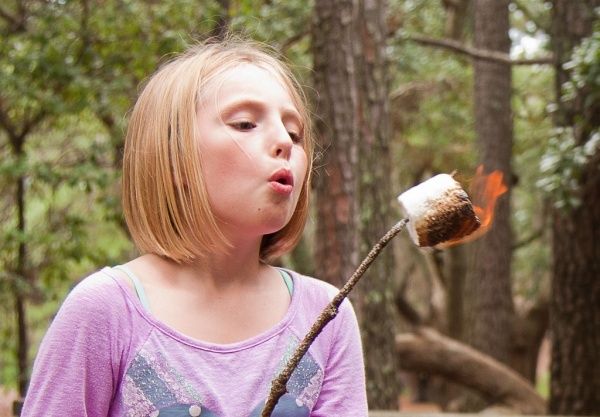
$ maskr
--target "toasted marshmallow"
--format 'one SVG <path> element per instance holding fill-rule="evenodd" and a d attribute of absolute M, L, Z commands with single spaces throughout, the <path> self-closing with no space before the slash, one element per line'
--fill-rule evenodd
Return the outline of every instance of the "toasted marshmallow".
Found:
<path fill-rule="evenodd" d="M 439 174 L 399 195 L 398 199 L 406 217 L 410 221 L 407 225 L 410 237 L 418 247 L 442 247 L 447 244 L 457 241 L 474 232 L 481 224 L 480 219 L 476 216 L 470 198 L 461 186 L 450 174 Z"/>

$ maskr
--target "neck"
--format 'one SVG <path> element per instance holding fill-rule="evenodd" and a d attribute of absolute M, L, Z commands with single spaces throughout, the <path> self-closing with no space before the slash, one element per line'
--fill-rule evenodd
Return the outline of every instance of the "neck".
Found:
<path fill-rule="evenodd" d="M 234 246 L 224 253 L 212 254 L 190 265 L 192 269 L 219 285 L 227 285 L 239 281 L 247 281 L 257 276 L 262 265 L 259 258 L 260 250 L 260 241 L 252 245 L 238 245 Z"/>
<path fill-rule="evenodd" d="M 259 257 L 260 253 L 260 239 L 251 243 L 245 242 L 244 244 L 236 243 L 224 253 L 211 254 L 194 262 L 180 265 L 169 262 L 172 275 L 193 285 L 209 286 L 215 288 L 225 288 L 241 284 L 247 285 L 252 283 L 259 279 L 259 273 L 264 266 L 260 261 Z"/>

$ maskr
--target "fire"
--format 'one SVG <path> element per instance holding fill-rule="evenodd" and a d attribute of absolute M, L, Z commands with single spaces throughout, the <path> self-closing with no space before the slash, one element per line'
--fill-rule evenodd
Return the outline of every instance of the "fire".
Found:
<path fill-rule="evenodd" d="M 508 189 L 503 180 L 503 173 L 497 169 L 488 174 L 483 174 L 483 167 L 481 164 L 477 169 L 474 177 L 471 182 L 469 189 L 469 193 L 473 206 L 474 211 L 481 222 L 480 227 L 471 234 L 461 239 L 448 242 L 442 245 L 448 247 L 473 241 L 487 233 L 492 227 L 496 203 L 499 197 L 505 193 Z"/>
<path fill-rule="evenodd" d="M 483 174 L 483 167 L 481 164 L 477 169 L 473 180 L 470 187 L 470 194 L 473 204 L 475 213 L 481 219 L 481 225 L 478 232 L 485 228 L 484 234 L 491 226 L 493 221 L 495 206 L 498 198 L 508 190 L 507 186 L 503 183 L 503 172 L 496 170 L 487 175 Z"/>

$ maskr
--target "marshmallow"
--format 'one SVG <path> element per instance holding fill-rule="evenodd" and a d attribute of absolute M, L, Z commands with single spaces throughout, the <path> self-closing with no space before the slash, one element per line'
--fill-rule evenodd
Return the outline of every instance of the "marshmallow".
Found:
<path fill-rule="evenodd" d="M 407 225 L 410 237 L 418 247 L 442 247 L 464 238 L 478 229 L 481 223 L 474 211 L 470 198 L 461 186 L 450 174 L 439 174 L 410 189 L 399 195 L 398 199 L 406 217 L 410 221 Z"/>

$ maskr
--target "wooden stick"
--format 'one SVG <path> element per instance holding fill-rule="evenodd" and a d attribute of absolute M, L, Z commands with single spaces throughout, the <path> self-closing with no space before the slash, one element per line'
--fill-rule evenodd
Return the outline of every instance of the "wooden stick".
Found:
<path fill-rule="evenodd" d="M 393 226 L 373 247 L 350 278 L 343 287 L 328 305 L 323 310 L 307 334 L 301 342 L 279 375 L 273 380 L 270 392 L 260 417 L 270 417 L 278 401 L 286 392 L 286 384 L 302 358 L 308 350 L 310 346 L 326 325 L 337 315 L 339 306 L 347 296 L 382 250 L 389 242 L 393 238 L 402 230 L 408 221 L 408 219 L 403 219 Z"/>

